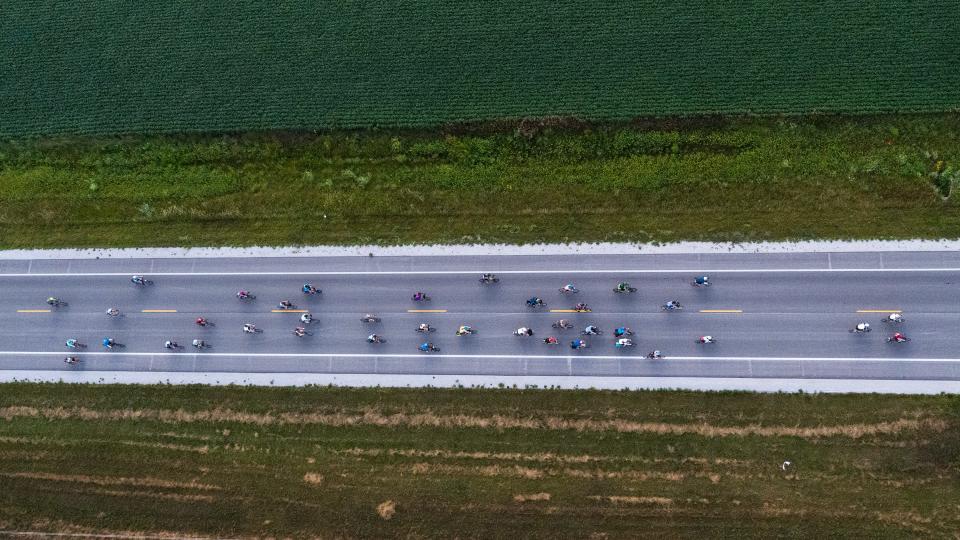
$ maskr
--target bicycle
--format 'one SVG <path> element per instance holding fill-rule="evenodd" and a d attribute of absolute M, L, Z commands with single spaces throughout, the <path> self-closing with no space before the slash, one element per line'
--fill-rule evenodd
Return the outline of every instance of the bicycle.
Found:
<path fill-rule="evenodd" d="M 418 346 L 418 350 L 422 352 L 439 352 L 441 348 L 434 346 L 436 345 L 430 344 L 425 344 Z"/>
<path fill-rule="evenodd" d="M 199 350 L 211 348 L 213 347 L 207 343 L 203 340 L 198 340 L 196 339 L 192 341 L 192 346 L 198 349 Z"/>
<path fill-rule="evenodd" d="M 575 287 L 572 286 L 568 287 L 563 287 L 559 288 L 559 292 L 562 294 L 575 294 L 581 292 Z"/>
<path fill-rule="evenodd" d="M 497 283 L 499 282 L 499 278 L 495 276 L 489 275 L 490 276 L 486 275 L 479 279 L 480 284 L 486 284 Z"/>
<path fill-rule="evenodd" d="M 903 336 L 899 338 L 891 337 L 887 337 L 886 340 L 887 343 L 900 343 L 907 342 L 911 341 L 911 338 L 904 336 Z"/>
<path fill-rule="evenodd" d="M 646 355 L 647 360 L 648 359 L 662 359 L 665 357 L 658 351 L 652 351 Z"/>
<path fill-rule="evenodd" d="M 630 286 L 623 288 L 615 288 L 614 287 L 613 292 L 623 294 L 635 293 L 638 289 L 635 287 L 628 287 Z"/>
<path fill-rule="evenodd" d="M 136 276 L 131 278 L 131 282 L 136 285 L 143 287 L 152 285 L 155 283 L 151 280 L 140 277 L 142 278 L 136 280 Z"/>
<path fill-rule="evenodd" d="M 46 303 L 54 307 L 65 307 L 69 305 L 67 302 L 63 301 L 58 298 L 51 297 L 47 299 Z"/>
<path fill-rule="evenodd" d="M 435 328 L 428 325 L 424 326 L 419 326 L 416 330 L 417 332 L 422 333 L 431 333 L 436 331 L 436 328 Z"/>
<path fill-rule="evenodd" d="M 429 302 L 431 301 L 431 297 L 425 294 L 420 294 L 420 296 L 414 295 L 411 298 L 412 301 L 417 302 Z"/>
<path fill-rule="evenodd" d="M 575 326 L 570 322 L 563 320 L 553 322 L 552 326 L 553 328 L 562 330 L 569 329 L 573 328 Z"/>
<path fill-rule="evenodd" d="M 80 362 L 80 359 L 77 357 L 66 357 L 64 360 L 65 363 L 69 365 L 74 365 Z"/>
<path fill-rule="evenodd" d="M 75 339 L 68 339 L 65 343 L 65 347 L 73 349 L 83 349 L 88 348 L 86 344 L 82 343 Z"/>
<path fill-rule="evenodd" d="M 374 316 L 366 316 L 359 319 L 364 323 L 377 323 L 381 322 L 381 318 Z"/>

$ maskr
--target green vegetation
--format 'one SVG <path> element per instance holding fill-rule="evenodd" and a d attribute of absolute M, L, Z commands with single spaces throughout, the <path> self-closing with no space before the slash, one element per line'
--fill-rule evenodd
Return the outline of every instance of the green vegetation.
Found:
<path fill-rule="evenodd" d="M 444 133 L 411 131 L 336 132 L 316 135 L 267 134 L 236 136 L 201 136 L 18 140 L 0 143 L 0 247 L 348 244 L 373 243 L 598 241 L 747 240 L 858 238 L 960 237 L 957 195 L 945 198 L 960 182 L 960 115 L 870 117 L 866 118 L 716 119 L 593 125 L 522 122 L 451 128 Z"/>
<path fill-rule="evenodd" d="M 0 529 L 111 533 L 127 531 L 225 536 L 485 538 L 520 537 L 766 537 L 948 537 L 960 527 L 960 400 L 955 396 L 788 395 L 731 393 L 486 390 L 303 389 L 47 385 L 7 384 L 0 395 Z"/>
<path fill-rule="evenodd" d="M 714 113 L 933 112 L 955 110 L 960 104 L 960 41 L 950 38 L 959 32 L 960 3 L 940 2 L 926 8 L 908 2 L 843 0 L 816 3 L 755 0 L 677 3 L 660 0 L 597 2 L 593 0 L 452 2 L 437 0 L 315 2 L 306 0 L 269 4 L 254 0 L 56 2 L 23 0 L 5 3 L 0 21 L 0 136 L 334 129 L 358 127 L 424 127 L 450 122 L 557 115 L 599 120 Z"/>

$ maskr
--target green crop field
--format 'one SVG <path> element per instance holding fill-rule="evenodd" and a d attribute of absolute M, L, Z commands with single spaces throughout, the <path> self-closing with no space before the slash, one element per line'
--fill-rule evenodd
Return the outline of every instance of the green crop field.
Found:
<path fill-rule="evenodd" d="M 0 20 L 0 136 L 285 129 L 300 130 L 378 126 L 422 126 L 479 119 L 557 115 L 597 120 L 702 113 L 914 112 L 956 110 L 960 102 L 960 2 L 941 0 L 923 2 L 842 0 L 807 2 L 756 0 L 705 2 L 553 0 L 454 2 L 443 0 L 290 2 L 169 0 L 160 2 L 23 0 L 2 2 Z"/>
<path fill-rule="evenodd" d="M 907 396 L 526 390 L 270 388 L 5 384 L 0 395 L 0 537 L 12 529 L 54 533 L 147 534 L 159 537 L 287 538 L 954 538 L 960 527 L 960 400 L 955 396 Z"/>

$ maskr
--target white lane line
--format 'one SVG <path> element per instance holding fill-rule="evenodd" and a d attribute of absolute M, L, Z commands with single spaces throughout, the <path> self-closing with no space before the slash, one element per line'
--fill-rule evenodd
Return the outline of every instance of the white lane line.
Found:
<path fill-rule="evenodd" d="M 363 358 L 374 359 L 387 357 L 392 358 L 447 358 L 478 359 L 553 359 L 564 362 L 568 357 L 586 360 L 643 360 L 653 362 L 686 361 L 754 361 L 803 362 L 815 361 L 830 362 L 925 362 L 948 363 L 960 362 L 960 358 L 916 358 L 868 357 L 786 357 L 764 356 L 667 356 L 661 360 L 649 360 L 646 356 L 628 355 L 558 355 L 500 354 L 440 354 L 418 353 L 291 353 L 201 352 L 155 352 L 79 351 L 45 352 L 37 351 L 0 351 L 0 355 L 13 356 L 62 356 L 68 354 L 80 356 L 104 356 L 109 357 L 128 356 L 211 357 L 296 358 Z"/>
<path fill-rule="evenodd" d="M 576 274 L 694 274 L 715 273 L 731 274 L 740 273 L 848 273 L 852 272 L 883 273 L 907 272 L 912 273 L 935 272 L 960 272 L 960 268 L 947 267 L 943 268 L 845 268 L 841 269 L 821 268 L 731 269 L 716 268 L 674 269 L 612 269 L 590 270 L 578 269 L 556 270 L 498 270 L 493 273 L 504 275 L 528 275 L 548 274 L 553 275 Z M 170 272 L 148 273 L 149 277 L 158 276 L 289 276 L 388 275 L 479 275 L 492 269 L 484 268 L 476 270 L 427 270 L 405 271 L 260 271 L 238 272 Z M 0 277 L 100 277 L 131 276 L 130 272 L 82 272 L 78 273 L 0 273 Z"/>

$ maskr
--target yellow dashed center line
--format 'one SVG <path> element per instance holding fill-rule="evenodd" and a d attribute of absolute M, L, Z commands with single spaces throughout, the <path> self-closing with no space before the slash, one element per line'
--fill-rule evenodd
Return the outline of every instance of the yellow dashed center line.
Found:
<path fill-rule="evenodd" d="M 307 313 L 308 311 L 309 310 L 297 309 L 274 309 L 270 311 L 273 313 Z"/>
<path fill-rule="evenodd" d="M 141 313 L 176 313 L 177 311 L 178 310 L 172 309 L 145 309 L 141 311 L 143 312 Z"/>
<path fill-rule="evenodd" d="M 410 313 L 445 313 L 448 311 L 445 309 L 408 309 L 407 312 Z"/>
<path fill-rule="evenodd" d="M 17 313 L 48 313 L 52 311 L 49 309 L 19 309 L 18 308 Z"/>
<path fill-rule="evenodd" d="M 713 309 L 709 310 L 700 310 L 700 313 L 743 313 L 743 310 L 735 309 Z"/>
<path fill-rule="evenodd" d="M 587 313 L 584 311 L 580 311 L 572 309 L 550 309 L 549 312 L 554 313 L 581 313 L 579 312 Z"/>
<path fill-rule="evenodd" d="M 857 313 L 900 313 L 903 311 L 899 310 L 883 310 L 869 309 L 866 309 L 862 310 L 857 310 Z"/>

